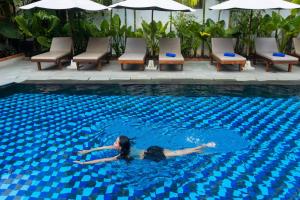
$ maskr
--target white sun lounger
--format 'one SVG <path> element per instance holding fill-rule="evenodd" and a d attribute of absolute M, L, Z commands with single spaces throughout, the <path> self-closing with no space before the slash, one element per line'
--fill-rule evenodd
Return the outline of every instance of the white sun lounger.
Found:
<path fill-rule="evenodd" d="M 98 70 L 99 69 L 100 71 L 102 63 L 100 62 L 104 59 L 106 59 L 107 64 L 109 62 L 110 48 L 110 38 L 108 37 L 104 37 L 106 38 L 90 38 L 87 47 L 86 52 L 85 52 L 74 57 L 73 56 L 73 61 L 76 62 L 77 68 L 77 70 L 80 70 L 80 64 L 84 63 L 86 64 L 90 63 L 92 64 L 96 64 Z"/>
<path fill-rule="evenodd" d="M 33 56 L 31 59 L 32 62 L 37 62 L 38 71 L 39 70 L 41 70 L 41 62 L 53 62 L 59 66 L 59 68 L 62 68 L 61 60 L 66 58 L 70 60 L 71 58 L 72 50 L 73 44 L 72 46 L 72 41 L 71 37 L 57 37 L 52 39 L 51 48 L 50 46 L 50 51 L 39 55 Z"/>
<path fill-rule="evenodd" d="M 224 52 L 225 54 L 227 52 L 234 53 L 234 39 L 232 38 L 213 38 L 211 39 L 212 47 L 212 52 L 211 59 L 211 63 L 213 63 L 213 60 L 216 60 L 217 64 L 217 71 L 220 71 L 221 69 L 221 65 L 225 64 L 238 65 L 239 65 L 239 71 L 241 71 L 245 65 L 246 63 L 246 58 L 240 55 L 235 53 L 235 56 L 233 57 L 224 56 Z"/>
<path fill-rule="evenodd" d="M 136 64 L 143 65 L 143 66 L 145 70 L 145 65 L 144 67 L 146 54 L 147 49 L 146 42 L 143 38 L 127 38 L 126 44 L 125 53 L 118 58 L 118 61 L 121 66 L 121 69 L 124 70 L 124 64 Z"/>
<path fill-rule="evenodd" d="M 266 70 L 268 73 L 270 66 L 271 66 L 275 64 L 288 64 L 288 72 L 291 72 L 292 70 L 292 65 L 294 65 L 298 63 L 298 58 L 288 55 L 283 56 L 285 57 L 281 57 L 273 56 L 273 53 L 279 51 L 277 46 L 276 39 L 274 38 L 256 38 L 255 41 L 255 48 L 256 52 L 254 62 L 255 65 L 256 63 L 256 57 L 259 57 L 266 61 Z"/>
<path fill-rule="evenodd" d="M 181 53 L 181 49 L 180 40 L 179 38 L 161 38 L 159 42 L 159 50 L 160 48 L 159 55 L 159 67 L 161 71 L 161 65 L 165 64 L 169 65 L 168 64 L 180 65 L 181 67 L 181 71 L 183 70 L 184 58 Z M 173 53 L 177 55 L 174 57 L 170 57 L 166 56 L 166 53 Z"/>

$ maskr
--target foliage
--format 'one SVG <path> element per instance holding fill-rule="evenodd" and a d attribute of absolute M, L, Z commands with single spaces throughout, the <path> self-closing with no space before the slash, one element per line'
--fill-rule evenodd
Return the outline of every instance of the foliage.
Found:
<path fill-rule="evenodd" d="M 275 38 L 277 39 L 279 50 L 282 52 L 287 52 L 291 51 L 291 47 L 292 39 L 293 37 L 297 37 L 300 32 L 300 16 L 290 15 L 288 17 L 284 18 L 279 14 L 275 12 L 274 12 L 270 15 L 266 15 L 262 17 L 260 25 L 257 34 L 259 36 L 264 36 L 268 37 L 272 36 L 272 33 L 275 32 Z"/>
<path fill-rule="evenodd" d="M 225 29 L 225 21 L 214 22 L 213 20 L 209 19 L 206 20 L 205 24 L 201 24 L 197 22 L 193 16 L 181 13 L 175 18 L 174 23 L 177 32 L 177 36 L 181 39 L 181 46 L 182 52 L 184 56 L 192 56 L 196 57 L 198 48 L 202 43 L 206 45 L 211 52 L 211 46 L 210 42 L 212 37 L 222 37 L 227 36 L 228 33 Z"/>
<path fill-rule="evenodd" d="M 221 20 L 223 21 L 214 22 L 213 20 L 209 19 L 207 19 L 203 29 L 204 30 L 200 32 L 200 37 L 201 39 L 208 48 L 211 53 L 211 38 L 218 37 L 230 37 L 232 33 L 228 30 L 225 30 L 225 21 Z"/>
<path fill-rule="evenodd" d="M 173 23 L 176 29 L 177 35 L 181 40 L 181 46 L 182 54 L 185 56 L 191 56 L 192 49 L 194 55 L 201 43 L 200 33 L 201 31 L 201 27 L 199 23 L 197 23 L 194 16 L 183 14 L 185 13 L 181 13 L 174 19 Z"/>
<path fill-rule="evenodd" d="M 292 9 L 291 13 L 292 15 L 296 15 L 299 14 L 300 10 L 300 9 Z M 300 0 L 292 0 L 291 2 L 296 4 L 300 4 Z"/>
<path fill-rule="evenodd" d="M 10 20 L 1 20 L 0 23 L 0 35 L 1 35 L 6 38 L 13 39 L 21 39 L 21 35 L 18 30 L 19 29 L 15 26 L 14 22 L 13 24 Z"/>
<path fill-rule="evenodd" d="M 167 37 L 167 33 L 166 32 L 168 25 L 168 23 L 164 24 L 160 21 L 156 22 L 157 21 L 153 21 L 149 23 L 143 20 L 142 23 L 142 28 L 137 30 L 137 34 L 138 36 L 142 36 L 145 38 L 150 56 L 154 56 L 158 55 L 159 49 L 159 39 L 165 37 Z"/>
<path fill-rule="evenodd" d="M 10 55 L 15 54 L 17 53 L 16 49 L 10 45 L 2 44 L 0 42 L 0 58 L 5 57 Z"/>
<path fill-rule="evenodd" d="M 62 34 L 61 30 L 60 21 L 58 17 L 54 15 L 50 14 L 49 14 L 45 11 L 39 11 L 31 15 L 32 14 L 26 15 L 24 14 L 16 16 L 15 19 L 21 32 L 22 32 L 24 36 L 28 38 L 32 38 L 36 39 L 39 43 L 41 45 L 46 48 L 49 48 L 51 43 L 51 38 Z"/>

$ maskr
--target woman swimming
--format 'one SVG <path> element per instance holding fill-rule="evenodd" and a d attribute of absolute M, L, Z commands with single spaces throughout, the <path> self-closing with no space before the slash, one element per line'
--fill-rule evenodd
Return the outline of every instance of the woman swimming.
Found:
<path fill-rule="evenodd" d="M 94 148 L 89 150 L 84 150 L 77 152 L 82 155 L 95 151 L 110 149 L 114 149 L 119 151 L 119 154 L 117 156 L 106 158 L 100 159 L 84 162 L 78 161 L 74 161 L 74 163 L 81 164 L 94 164 L 102 162 L 112 161 L 116 160 L 121 159 L 129 160 L 132 157 L 138 157 L 141 159 L 147 159 L 155 161 L 158 161 L 163 160 L 170 157 L 181 156 L 190 154 L 195 153 L 199 153 L 203 149 L 209 147 L 214 147 L 217 145 L 213 142 L 212 142 L 205 144 L 192 148 L 188 148 L 180 150 L 171 150 L 162 148 L 158 146 L 151 146 L 145 151 L 136 151 L 132 153 L 135 155 L 130 155 L 131 151 L 131 146 L 130 139 L 126 136 L 119 136 L 116 140 L 113 145 Z"/>

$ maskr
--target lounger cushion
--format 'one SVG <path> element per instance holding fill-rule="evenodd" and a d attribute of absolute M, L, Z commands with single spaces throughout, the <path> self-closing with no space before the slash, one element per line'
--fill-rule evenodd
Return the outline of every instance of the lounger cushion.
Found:
<path fill-rule="evenodd" d="M 129 54 L 133 53 L 137 53 L 146 54 L 147 48 L 146 42 L 145 39 L 141 38 L 127 38 L 126 43 L 126 47 L 125 51 L 126 55 L 128 52 Z"/>
<path fill-rule="evenodd" d="M 72 38 L 70 37 L 55 37 L 57 38 L 53 38 L 51 43 L 50 52 L 70 52 L 71 54 L 72 50 Z"/>
<path fill-rule="evenodd" d="M 121 61 L 143 61 L 145 57 L 145 53 L 127 53 L 123 54 L 122 56 L 120 56 L 118 60 Z"/>
<path fill-rule="evenodd" d="M 87 60 L 96 61 L 105 55 L 108 52 L 101 52 L 97 53 L 89 52 L 85 52 L 83 53 L 78 55 L 73 58 L 74 61 L 79 60 L 84 60 L 89 61 Z"/>
<path fill-rule="evenodd" d="M 246 58 L 238 54 L 234 54 L 236 55 L 233 57 L 224 56 L 224 53 L 213 53 L 213 57 L 214 56 L 223 61 L 246 61 Z"/>
<path fill-rule="evenodd" d="M 110 50 L 110 39 L 108 37 L 100 38 L 94 37 L 96 38 L 89 38 L 89 40 L 86 50 L 86 52 L 90 52 L 95 53 L 93 52 L 98 52 L 102 53 L 103 52 L 109 52 Z"/>
<path fill-rule="evenodd" d="M 273 53 L 263 53 L 257 52 L 257 56 L 258 55 L 265 58 L 269 59 L 273 61 L 279 61 L 290 62 L 288 61 L 293 62 L 298 61 L 298 58 L 292 56 L 286 55 L 283 57 L 281 57 L 273 56 Z"/>
<path fill-rule="evenodd" d="M 213 38 L 211 39 L 212 47 L 212 52 L 215 53 L 222 53 L 224 54 L 226 52 L 234 52 L 234 44 L 235 44 L 234 40 L 236 39 L 232 38 Z"/>
<path fill-rule="evenodd" d="M 277 52 L 279 51 L 277 45 L 276 39 L 274 38 L 256 38 L 255 41 L 255 49 L 257 54 L 260 53 L 270 53 Z"/>
<path fill-rule="evenodd" d="M 32 57 L 31 59 L 32 61 L 39 60 L 43 60 L 56 61 L 56 60 L 68 55 L 71 52 L 45 52 L 47 53 L 40 54 Z"/>

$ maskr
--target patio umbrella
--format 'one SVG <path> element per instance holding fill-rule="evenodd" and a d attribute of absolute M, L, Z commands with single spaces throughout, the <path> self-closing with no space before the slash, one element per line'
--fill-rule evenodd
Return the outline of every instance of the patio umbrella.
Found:
<path fill-rule="evenodd" d="M 81 10 L 94 11 L 106 10 L 110 8 L 103 5 L 102 5 L 90 0 L 41 0 L 37 2 L 36 2 L 20 7 L 20 9 L 28 10 L 29 9 L 38 8 L 56 10 L 66 10 L 67 17 L 67 21 L 69 21 L 69 17 L 68 10 L 81 9 Z M 73 36 L 74 36 L 73 30 L 74 32 L 72 25 L 71 26 L 71 36 L 74 40 Z"/>
<path fill-rule="evenodd" d="M 300 8 L 300 5 L 292 3 L 282 0 L 229 0 L 216 5 L 215 5 L 209 8 L 212 10 L 221 10 L 238 9 L 251 10 L 250 17 L 249 29 L 250 31 L 252 26 L 253 10 L 280 9 L 295 9 Z M 247 52 L 247 56 L 248 56 L 250 48 L 251 47 L 248 47 Z"/>
<path fill-rule="evenodd" d="M 57 10 L 67 10 L 71 9 L 76 8 L 89 11 L 96 11 L 105 10 L 109 8 L 103 5 L 102 5 L 90 0 L 43 0 L 33 3 L 20 7 L 22 9 L 26 9 L 39 8 Z"/>
<path fill-rule="evenodd" d="M 173 11 L 192 12 L 196 10 L 172 0 L 127 0 L 108 6 L 111 8 L 121 8 L 137 10 L 152 10 L 151 19 L 153 23 L 153 20 L 154 10 L 163 11 Z"/>

